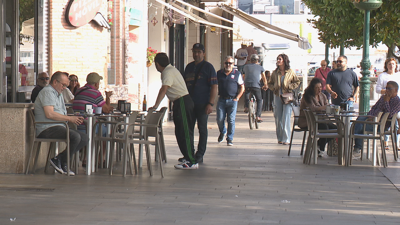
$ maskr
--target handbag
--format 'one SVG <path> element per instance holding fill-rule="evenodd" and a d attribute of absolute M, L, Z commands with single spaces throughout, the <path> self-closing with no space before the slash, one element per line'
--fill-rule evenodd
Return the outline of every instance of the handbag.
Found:
<path fill-rule="evenodd" d="M 292 92 L 288 92 L 290 93 L 284 93 L 280 95 L 280 97 L 283 103 L 286 104 L 292 103 L 294 100 L 294 96 Z"/>

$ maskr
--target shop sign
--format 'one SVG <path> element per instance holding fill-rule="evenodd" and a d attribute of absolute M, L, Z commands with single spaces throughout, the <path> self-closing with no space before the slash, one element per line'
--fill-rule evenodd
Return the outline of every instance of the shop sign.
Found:
<path fill-rule="evenodd" d="M 100 10 L 102 2 L 102 0 L 70 0 L 67 7 L 66 11 L 65 16 L 66 21 L 72 26 L 79 27 L 85 25 L 91 21 L 95 16 L 98 11 Z"/>

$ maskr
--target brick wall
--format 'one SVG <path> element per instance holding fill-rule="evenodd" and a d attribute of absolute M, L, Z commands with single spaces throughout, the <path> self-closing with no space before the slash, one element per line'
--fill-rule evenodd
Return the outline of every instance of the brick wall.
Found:
<path fill-rule="evenodd" d="M 59 70 L 78 75 L 81 86 L 85 85 L 87 73 L 96 72 L 106 79 L 102 82 L 107 85 L 107 49 L 110 33 L 105 29 L 92 22 L 78 28 L 73 27 L 68 24 L 65 19 L 65 11 L 69 0 L 52 0 L 49 4 L 49 73 L 51 74 Z M 100 11 L 104 17 L 107 17 L 107 1 L 103 0 Z"/>

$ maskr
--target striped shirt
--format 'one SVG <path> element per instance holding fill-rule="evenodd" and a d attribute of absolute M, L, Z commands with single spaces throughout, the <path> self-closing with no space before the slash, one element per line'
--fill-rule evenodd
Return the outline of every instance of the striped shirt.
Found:
<path fill-rule="evenodd" d="M 85 112 L 85 108 L 86 104 L 92 104 L 93 110 L 94 108 L 95 107 L 101 107 L 107 102 L 105 102 L 103 97 L 100 92 L 100 91 L 96 90 L 92 85 L 86 84 L 86 85 L 76 91 L 76 94 L 73 103 L 73 108 L 74 112 Z M 86 126 L 82 124 L 78 126 L 78 130 L 86 130 Z"/>
<path fill-rule="evenodd" d="M 77 94 L 74 99 L 73 104 L 73 108 L 74 112 L 85 112 L 85 105 L 88 104 L 92 104 L 93 108 L 96 107 L 102 107 L 105 103 L 104 99 L 100 92 L 101 91 L 96 90 L 92 85 L 86 84 L 85 86 L 77 90 Z"/>

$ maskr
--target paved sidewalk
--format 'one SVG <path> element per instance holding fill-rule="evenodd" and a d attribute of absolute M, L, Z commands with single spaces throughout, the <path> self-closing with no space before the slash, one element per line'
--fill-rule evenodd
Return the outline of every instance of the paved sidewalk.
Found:
<path fill-rule="evenodd" d="M 90 176 L 84 175 L 82 167 L 79 175 L 72 177 L 39 174 L 29 175 L 0 174 L 0 224 L 59 225 L 63 224 L 132 225 L 172 224 L 209 225 L 223 224 L 230 225 L 283 224 L 309 225 L 314 224 L 400 224 L 400 194 L 396 185 L 400 187 L 400 163 L 391 162 L 388 168 L 372 167 L 370 161 L 355 161 L 351 167 L 337 166 L 337 158 L 326 156 L 319 160 L 319 165 L 304 165 L 300 156 L 301 133 L 296 134 L 291 156 L 287 157 L 288 146 L 278 145 L 275 137 L 274 120 L 271 112 L 263 112 L 263 122 L 258 130 L 249 130 L 246 115 L 239 111 L 238 115 L 234 145 L 230 147 L 224 142 L 217 144 L 218 131 L 214 112 L 209 120 L 209 142 L 204 161 L 198 170 L 184 171 L 172 168 L 180 155 L 173 133 L 173 122 L 166 122 L 165 127 L 168 163 L 164 164 L 165 178 L 161 178 L 158 166 L 154 162 L 154 176 L 150 177 L 145 164 L 139 175 L 122 177 L 119 163 L 113 176 L 109 176 L 104 169 Z M 388 159 L 393 160 L 392 154 L 388 153 Z"/>

